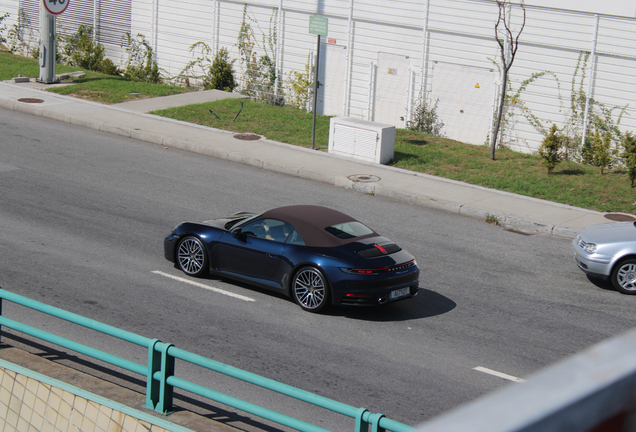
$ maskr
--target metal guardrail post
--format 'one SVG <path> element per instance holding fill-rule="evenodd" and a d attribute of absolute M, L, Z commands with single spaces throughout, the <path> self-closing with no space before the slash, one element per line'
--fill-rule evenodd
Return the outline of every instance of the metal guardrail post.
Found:
<path fill-rule="evenodd" d="M 172 411 L 173 395 L 174 390 L 173 386 L 167 383 L 168 378 L 174 376 L 175 364 L 175 360 L 173 356 L 169 355 L 168 350 L 174 345 L 166 343 L 157 343 L 161 356 L 160 383 L 160 391 L 159 402 L 155 410 L 167 414 Z"/>
<path fill-rule="evenodd" d="M 364 418 L 366 414 L 370 411 L 364 408 L 360 408 L 356 414 L 355 417 L 355 432 L 368 432 L 368 428 L 369 424 Z"/>
<path fill-rule="evenodd" d="M 374 413 L 369 416 L 369 421 L 372 426 L 372 432 L 387 432 L 384 428 L 380 426 L 380 422 L 384 416 L 383 414 L 378 413 Z"/>
<path fill-rule="evenodd" d="M 160 388 L 160 383 L 153 379 L 154 373 L 160 371 L 161 365 L 161 358 L 157 353 L 155 348 L 156 344 L 160 342 L 158 339 L 153 339 L 148 347 L 148 358 L 146 380 L 146 408 L 153 409 L 153 411 L 159 402 Z"/>

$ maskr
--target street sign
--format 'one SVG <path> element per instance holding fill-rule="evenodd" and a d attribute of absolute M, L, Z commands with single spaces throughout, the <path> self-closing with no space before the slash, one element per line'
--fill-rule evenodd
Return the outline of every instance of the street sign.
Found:
<path fill-rule="evenodd" d="M 320 15 L 314 15 L 310 16 L 309 25 L 309 33 L 314 34 L 321 36 L 327 36 L 328 30 L 328 18 L 324 17 Z"/>
<path fill-rule="evenodd" d="M 46 9 L 49 13 L 54 15 L 58 15 L 64 12 L 68 6 L 70 0 L 43 0 L 43 3 Z"/>

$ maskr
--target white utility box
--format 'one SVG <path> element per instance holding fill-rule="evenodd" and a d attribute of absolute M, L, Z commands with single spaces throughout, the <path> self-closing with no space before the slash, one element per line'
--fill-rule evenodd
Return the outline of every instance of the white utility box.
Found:
<path fill-rule="evenodd" d="M 346 117 L 335 117 L 330 119 L 330 128 L 328 152 L 361 160 L 383 164 L 387 163 L 394 157 L 395 133 L 395 126 Z"/>

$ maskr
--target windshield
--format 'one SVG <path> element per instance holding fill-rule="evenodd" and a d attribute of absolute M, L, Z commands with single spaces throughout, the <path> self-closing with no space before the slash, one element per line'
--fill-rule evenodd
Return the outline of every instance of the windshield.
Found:
<path fill-rule="evenodd" d="M 230 221 L 225 224 L 225 229 L 229 231 L 233 230 L 235 228 L 244 223 L 252 220 L 261 216 L 260 214 L 255 214 L 257 215 L 252 215 L 248 217 Z"/>
<path fill-rule="evenodd" d="M 356 221 L 349 222 L 338 224 L 325 228 L 325 230 L 336 237 L 340 239 L 349 239 L 366 235 L 374 233 L 372 230 L 361 223 Z"/>

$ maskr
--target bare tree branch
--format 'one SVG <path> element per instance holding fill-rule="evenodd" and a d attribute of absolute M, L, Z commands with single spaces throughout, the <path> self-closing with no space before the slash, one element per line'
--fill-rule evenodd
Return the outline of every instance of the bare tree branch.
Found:
<path fill-rule="evenodd" d="M 500 52 L 502 64 L 502 79 L 499 104 L 495 126 L 491 138 L 491 147 L 490 158 L 495 161 L 495 153 L 503 112 L 507 87 L 508 73 L 514 61 L 517 51 L 519 43 L 519 38 L 525 26 L 526 20 L 526 11 L 523 3 L 520 6 L 523 12 L 523 22 L 515 38 L 508 19 L 506 16 L 506 8 L 510 6 L 510 2 L 505 0 L 497 0 L 498 9 L 498 18 L 495 27 L 495 38 L 500 48 Z M 503 25 L 505 36 L 508 42 L 508 52 L 506 52 L 506 45 L 499 37 L 499 25 Z"/>

